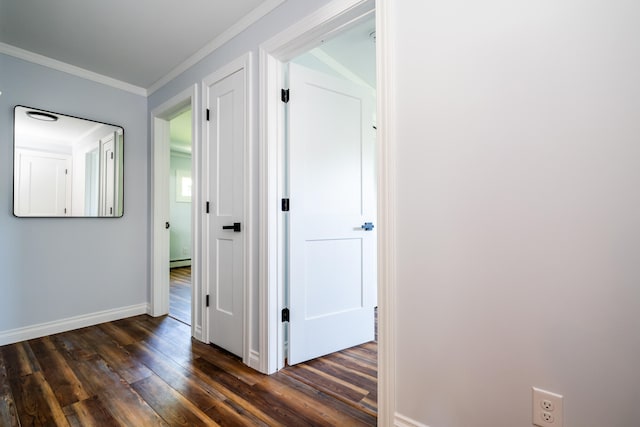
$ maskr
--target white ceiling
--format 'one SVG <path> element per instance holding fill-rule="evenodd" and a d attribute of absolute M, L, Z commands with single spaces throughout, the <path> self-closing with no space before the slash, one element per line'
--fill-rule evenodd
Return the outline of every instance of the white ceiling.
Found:
<path fill-rule="evenodd" d="M 90 0 L 0 0 L 0 42 L 41 55 L 142 88 L 148 89 L 218 38 L 229 37 L 285 0 L 111 0 L 106 1 Z"/>

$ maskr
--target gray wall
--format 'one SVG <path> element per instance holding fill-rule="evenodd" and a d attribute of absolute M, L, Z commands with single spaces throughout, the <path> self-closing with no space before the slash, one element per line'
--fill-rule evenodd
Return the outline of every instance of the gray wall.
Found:
<path fill-rule="evenodd" d="M 640 425 L 640 190 L 640 3 L 629 1 L 464 1 L 394 1 L 396 43 L 394 52 L 398 158 L 398 250 L 397 395 L 398 412 L 433 427 L 531 426 L 531 385 L 565 395 L 565 427 L 630 427 Z"/>
<path fill-rule="evenodd" d="M 0 334 L 9 330 L 96 312 L 148 302 L 147 220 L 148 216 L 148 146 L 146 98 L 135 95 L 8 56 L 0 53 L 0 190 Z M 124 216 L 119 219 L 58 219 L 14 218 L 13 213 L 13 106 L 20 104 L 120 125 L 125 129 L 124 156 L 124 174 L 125 184 Z"/>

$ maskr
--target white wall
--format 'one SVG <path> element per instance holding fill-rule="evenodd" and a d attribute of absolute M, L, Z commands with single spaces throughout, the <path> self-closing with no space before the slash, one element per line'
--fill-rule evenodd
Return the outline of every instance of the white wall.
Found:
<path fill-rule="evenodd" d="M 640 190 L 640 3 L 620 0 L 466 1 L 393 2 L 397 107 L 398 233 L 397 412 L 433 427 L 506 427 L 531 425 L 531 385 L 565 395 L 565 427 L 632 427 L 640 424 Z"/>
<path fill-rule="evenodd" d="M 77 316 L 90 316 L 94 313 L 109 310 L 115 311 L 134 306 L 138 309 L 148 302 L 148 264 L 146 223 L 148 216 L 148 160 L 146 99 L 141 97 L 8 56 L 0 53 L 0 202 L 0 343 L 24 329 Z M 24 105 L 120 125 L 125 129 L 124 217 L 119 219 L 17 218 L 12 215 L 13 173 L 13 107 L 17 104 Z"/>

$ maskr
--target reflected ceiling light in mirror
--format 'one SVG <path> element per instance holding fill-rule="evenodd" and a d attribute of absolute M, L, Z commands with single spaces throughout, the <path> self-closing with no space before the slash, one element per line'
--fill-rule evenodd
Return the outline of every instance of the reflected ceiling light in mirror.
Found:
<path fill-rule="evenodd" d="M 33 119 L 44 121 L 49 121 L 54 122 L 58 120 L 58 117 L 52 114 L 38 111 L 34 111 L 32 110 L 26 112 L 26 115 Z"/>

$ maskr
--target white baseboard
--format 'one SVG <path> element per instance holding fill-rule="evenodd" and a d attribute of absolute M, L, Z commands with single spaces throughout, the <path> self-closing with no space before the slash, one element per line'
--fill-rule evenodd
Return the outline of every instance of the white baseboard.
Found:
<path fill-rule="evenodd" d="M 147 313 L 148 309 L 147 303 L 96 312 L 39 324 L 0 332 L 0 345 L 4 345 L 41 337 L 89 326 Z"/>
<path fill-rule="evenodd" d="M 397 427 L 428 427 L 428 426 L 424 424 L 403 415 L 396 413 L 395 416 L 394 426 Z"/>
<path fill-rule="evenodd" d="M 191 266 L 192 264 L 191 258 L 186 260 L 182 260 L 170 261 L 170 268 L 173 268 Z"/>
<path fill-rule="evenodd" d="M 201 326 L 196 326 L 194 329 L 194 338 L 201 342 L 206 343 L 204 339 Z"/>

